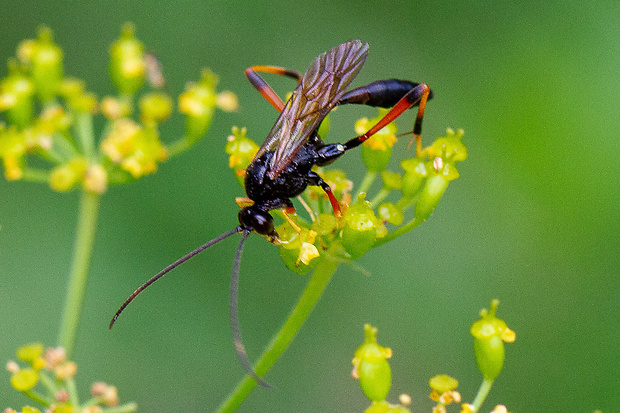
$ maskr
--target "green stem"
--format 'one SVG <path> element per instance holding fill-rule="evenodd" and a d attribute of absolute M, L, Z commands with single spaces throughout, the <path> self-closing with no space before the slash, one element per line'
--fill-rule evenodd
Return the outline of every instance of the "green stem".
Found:
<path fill-rule="evenodd" d="M 24 395 L 37 403 L 41 404 L 42 406 L 49 407 L 53 402 L 53 401 L 49 399 L 44 397 L 38 393 L 33 390 L 26 390 L 21 392 L 24 394 Z"/>
<path fill-rule="evenodd" d="M 79 399 L 78 392 L 76 386 L 75 380 L 73 378 L 69 378 L 66 382 L 67 386 L 67 390 L 69 394 L 70 401 L 73 406 L 78 406 L 79 404 Z"/>
<path fill-rule="evenodd" d="M 47 389 L 49 394 L 55 394 L 59 389 L 58 385 L 45 373 L 46 372 L 42 370 L 38 372 L 39 380 L 42 384 Z"/>
<path fill-rule="evenodd" d="M 493 384 L 492 379 L 491 381 L 484 379 L 480 387 L 473 403 L 474 407 L 474 413 L 478 411 L 488 395 L 491 389 Z"/>
<path fill-rule="evenodd" d="M 76 133 L 80 142 L 81 147 L 84 155 L 87 159 L 91 160 L 93 158 L 95 151 L 95 147 L 92 115 L 87 112 L 78 112 L 76 115 Z"/>
<path fill-rule="evenodd" d="M 50 175 L 49 171 L 28 167 L 23 170 L 23 175 L 21 179 L 25 181 L 40 183 L 49 183 Z"/>
<path fill-rule="evenodd" d="M 57 343 L 66 350 L 69 358 L 72 353 L 79 321 L 93 247 L 100 199 L 100 195 L 84 191 L 82 193 L 71 269 L 63 314 Z"/>
<path fill-rule="evenodd" d="M 412 220 L 398 228 L 384 237 L 377 239 L 373 245 L 373 249 L 400 236 L 410 231 L 425 221 L 414 218 Z"/>
<path fill-rule="evenodd" d="M 374 181 L 376 177 L 377 173 L 373 172 L 367 171 L 363 179 L 358 188 L 357 193 L 361 193 L 362 192 L 367 193 L 370 187 Z"/>
<path fill-rule="evenodd" d="M 375 195 L 375 196 L 371 201 L 369 206 L 373 209 L 381 202 L 390 194 L 390 190 L 383 188 Z"/>
<path fill-rule="evenodd" d="M 329 249 L 318 264 L 298 302 L 288 317 L 285 323 L 266 348 L 255 366 L 255 371 L 260 377 L 264 376 L 286 349 L 311 312 L 336 270 L 340 261 L 335 258 L 333 252 Z M 243 401 L 257 384 L 253 378 L 246 375 L 238 384 L 236 388 L 218 408 L 216 412 L 231 412 L 238 408 Z"/>
<path fill-rule="evenodd" d="M 187 150 L 192 146 L 194 142 L 190 142 L 185 136 L 173 142 L 169 145 L 167 147 L 168 159 L 174 157 Z"/>

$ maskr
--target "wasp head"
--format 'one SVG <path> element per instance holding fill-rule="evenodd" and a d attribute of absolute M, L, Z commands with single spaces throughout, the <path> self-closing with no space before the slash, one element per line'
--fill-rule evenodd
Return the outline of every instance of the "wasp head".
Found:
<path fill-rule="evenodd" d="M 240 210 L 238 216 L 241 226 L 247 229 L 252 230 L 262 235 L 269 237 L 269 242 L 276 242 L 278 239 L 278 235 L 275 230 L 272 216 L 267 212 L 260 209 L 254 205 L 249 207 L 245 207 Z"/>

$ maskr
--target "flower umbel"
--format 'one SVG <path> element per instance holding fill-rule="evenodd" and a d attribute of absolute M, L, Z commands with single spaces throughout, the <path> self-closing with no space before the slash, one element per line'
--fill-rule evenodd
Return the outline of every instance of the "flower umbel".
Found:
<path fill-rule="evenodd" d="M 44 349 L 43 345 L 39 343 L 34 343 L 19 348 L 16 353 L 18 359 L 27 363 L 29 367 L 21 368 L 18 363 L 11 361 L 7 363 L 7 369 L 11 374 L 10 383 L 15 390 L 19 391 L 46 410 L 52 412 L 103 412 L 102 407 L 118 406 L 117 412 L 133 412 L 137 410 L 137 405 L 132 402 L 119 407 L 119 398 L 116 387 L 98 381 L 92 385 L 91 392 L 92 398 L 82 404 L 78 404 L 79 397 L 77 393 L 75 379 L 77 371 L 77 366 L 75 362 L 66 359 L 66 353 L 62 347 Z M 21 412 L 41 412 L 33 407 L 23 407 Z M 54 375 L 54 380 L 49 376 L 50 372 Z M 100 410 L 91 410 L 95 408 Z"/>

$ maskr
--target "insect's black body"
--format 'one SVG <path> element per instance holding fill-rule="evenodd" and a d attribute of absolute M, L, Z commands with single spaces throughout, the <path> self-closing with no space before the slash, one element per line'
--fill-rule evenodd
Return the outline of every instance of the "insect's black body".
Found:
<path fill-rule="evenodd" d="M 251 83 L 280 113 L 279 117 L 252 161 L 245 171 L 245 192 L 253 204 L 240 210 L 238 216 L 240 225 L 232 230 L 217 237 L 176 261 L 151 278 L 134 292 L 121 306 L 110 323 L 110 328 L 127 305 L 143 290 L 177 266 L 211 246 L 236 233 L 243 233 L 235 258 L 231 283 L 230 309 L 231 327 L 237 354 L 245 370 L 261 384 L 268 386 L 254 371 L 245 351 L 238 322 L 237 301 L 239 267 L 242 248 L 247 236 L 253 231 L 266 236 L 273 242 L 278 240 L 270 211 L 274 209 L 293 209 L 292 198 L 301 194 L 308 185 L 320 186 L 328 196 L 336 216 L 340 217 L 340 207 L 329 186 L 311 167 L 331 164 L 347 151 L 358 146 L 413 106 L 419 106 L 413 129 L 413 133 L 419 151 L 421 126 L 426 101 L 434 96 L 427 84 L 395 79 L 377 81 L 346 92 L 347 88 L 359 72 L 367 57 L 368 45 L 358 40 L 353 40 L 342 44 L 318 56 L 303 76 L 292 70 L 270 66 L 252 66 L 244 72 Z M 335 106 L 345 104 L 358 104 L 388 108 L 392 108 L 379 122 L 364 134 L 342 143 L 325 144 L 317 132 L 322 121 Z M 289 100 L 285 104 L 257 72 L 267 72 L 295 78 L 299 83 Z"/>
<path fill-rule="evenodd" d="M 346 88 L 359 72 L 367 56 L 368 45 L 356 40 L 342 44 L 318 57 L 305 74 L 301 76 L 285 69 L 266 67 L 276 73 L 298 78 L 299 84 L 288 101 L 281 108 L 275 105 L 282 112 L 257 154 L 246 170 L 245 185 L 247 197 L 255 203 L 251 206 L 243 208 L 239 214 L 239 220 L 244 230 L 255 231 L 273 240 L 277 239 L 269 211 L 273 209 L 294 207 L 290 199 L 299 195 L 310 185 L 320 185 L 328 194 L 333 205 L 337 205 L 327 184 L 311 168 L 315 165 L 322 166 L 333 162 L 348 150 L 359 145 L 380 128 L 342 144 L 325 144 L 317 134 L 320 123 L 334 106 L 345 104 L 360 104 L 388 108 L 394 107 L 397 116 L 405 110 L 433 96 L 427 86 L 408 81 L 393 79 L 378 81 L 346 92 Z M 273 91 L 251 68 L 245 73 L 256 88 L 268 96 Z M 402 108 L 395 108 L 402 101 Z"/>
<path fill-rule="evenodd" d="M 257 214 L 269 220 L 268 210 L 284 208 L 292 208 L 293 204 L 290 199 L 299 195 L 305 190 L 308 185 L 325 185 L 321 177 L 311 170 L 314 165 L 323 166 L 332 162 L 346 152 L 342 144 L 324 144 L 315 131 L 299 150 L 295 156 L 273 180 L 268 174 L 270 163 L 275 155 L 275 151 L 268 151 L 255 158 L 246 170 L 245 187 L 248 198 L 254 201 L 254 205 L 242 209 L 239 214 L 240 224 L 264 235 L 278 237 L 270 228 L 267 233 L 261 231 L 264 225 L 259 225 L 259 231 L 255 227 L 251 217 Z"/>

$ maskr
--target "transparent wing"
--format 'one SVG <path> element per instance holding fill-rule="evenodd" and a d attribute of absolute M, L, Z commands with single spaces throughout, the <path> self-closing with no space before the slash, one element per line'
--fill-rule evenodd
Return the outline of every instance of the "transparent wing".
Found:
<path fill-rule="evenodd" d="M 342 96 L 351 82 L 357 75 L 366 59 L 368 52 L 368 44 L 357 40 L 353 40 L 342 44 L 318 56 L 304 75 L 291 97 L 286 103 L 276 122 L 256 155 L 255 159 L 268 151 L 275 152 L 270 164 L 268 174 L 271 179 L 275 178 L 295 156 L 309 137 L 318 127 L 320 123 Z"/>

